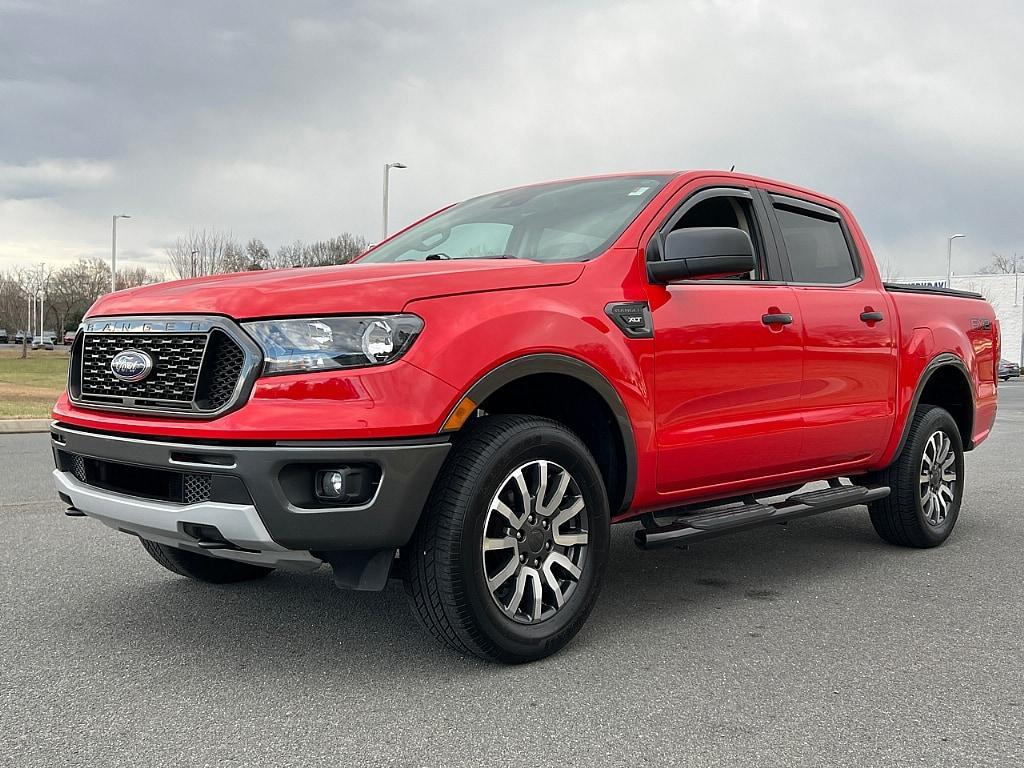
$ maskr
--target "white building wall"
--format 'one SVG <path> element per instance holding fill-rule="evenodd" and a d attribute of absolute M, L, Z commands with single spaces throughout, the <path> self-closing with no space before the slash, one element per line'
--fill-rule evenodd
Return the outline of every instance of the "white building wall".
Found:
<path fill-rule="evenodd" d="M 959 290 L 973 291 L 981 294 L 992 304 L 1000 324 L 1002 345 L 1002 358 L 1024 364 L 1022 341 L 1024 337 L 1024 273 L 1016 275 L 1012 274 L 954 275 L 950 287 Z M 946 275 L 938 276 L 907 278 L 897 278 L 891 282 L 906 284 L 923 284 L 946 287 Z"/>

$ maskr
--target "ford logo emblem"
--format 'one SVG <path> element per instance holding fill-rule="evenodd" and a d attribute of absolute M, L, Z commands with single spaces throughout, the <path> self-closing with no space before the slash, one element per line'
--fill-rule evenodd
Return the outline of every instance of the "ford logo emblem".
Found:
<path fill-rule="evenodd" d="M 124 350 L 115 355 L 111 360 L 110 369 L 114 376 L 123 382 L 137 382 L 143 380 L 152 372 L 154 365 L 152 358 L 145 352 L 138 350 Z"/>

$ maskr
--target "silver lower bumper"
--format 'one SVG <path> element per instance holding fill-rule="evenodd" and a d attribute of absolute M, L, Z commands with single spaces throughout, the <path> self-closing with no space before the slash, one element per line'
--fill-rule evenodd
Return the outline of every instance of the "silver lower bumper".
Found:
<path fill-rule="evenodd" d="M 114 529 L 133 534 L 152 541 L 212 556 L 272 567 L 307 571 L 317 569 L 323 562 L 306 551 L 285 549 L 272 540 L 253 505 L 210 502 L 181 506 L 107 492 L 82 483 L 69 473 L 54 470 L 53 474 L 58 490 L 70 498 L 74 507 Z M 226 549 L 204 549 L 196 546 L 196 540 L 184 533 L 181 526 L 185 523 L 215 526 L 226 540 L 249 551 Z"/>

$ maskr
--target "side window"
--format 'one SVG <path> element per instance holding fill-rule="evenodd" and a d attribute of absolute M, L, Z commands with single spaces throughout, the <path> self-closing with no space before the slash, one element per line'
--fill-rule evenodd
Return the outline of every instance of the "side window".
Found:
<path fill-rule="evenodd" d="M 719 195 L 701 201 L 695 204 L 672 226 L 671 231 L 687 228 L 708 227 L 723 227 L 738 228 L 747 233 L 753 245 L 757 267 L 753 272 L 734 278 L 740 280 L 767 280 L 764 258 L 760 244 L 752 203 L 749 199 L 724 195 Z"/>
<path fill-rule="evenodd" d="M 841 284 L 856 280 L 857 273 L 848 244 L 839 221 L 777 207 L 775 211 L 784 239 L 794 282 L 821 284 Z"/>

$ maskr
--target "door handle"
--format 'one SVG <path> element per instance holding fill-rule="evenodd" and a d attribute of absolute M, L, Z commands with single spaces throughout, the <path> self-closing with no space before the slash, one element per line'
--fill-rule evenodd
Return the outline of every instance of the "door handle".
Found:
<path fill-rule="evenodd" d="M 884 318 L 883 313 L 876 311 L 865 311 L 860 314 L 860 320 L 867 323 L 870 322 L 881 322 Z"/>
<path fill-rule="evenodd" d="M 793 318 L 791 314 L 785 313 L 776 313 L 772 314 L 766 314 L 762 315 L 762 323 L 766 325 L 787 325 L 793 323 Z"/>

